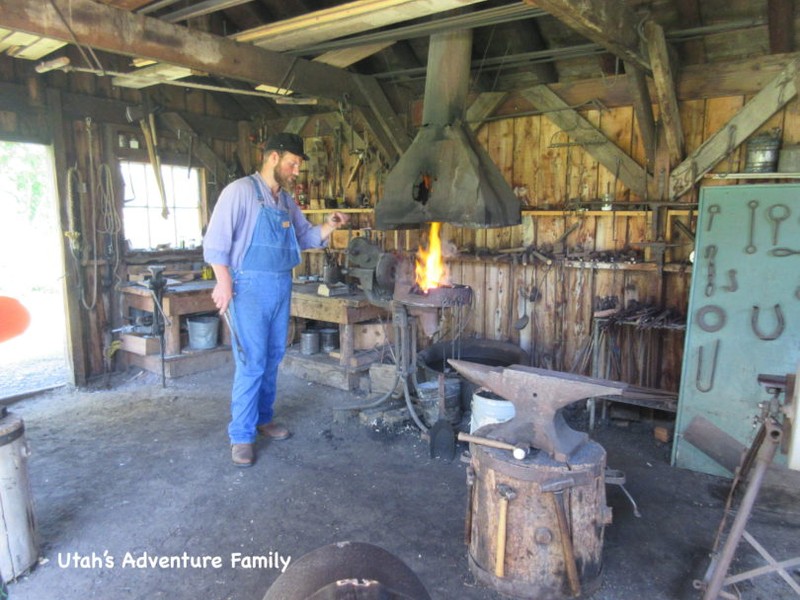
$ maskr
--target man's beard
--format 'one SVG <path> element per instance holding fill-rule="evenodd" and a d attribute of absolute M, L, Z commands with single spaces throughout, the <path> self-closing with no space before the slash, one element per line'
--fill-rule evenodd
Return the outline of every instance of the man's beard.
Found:
<path fill-rule="evenodd" d="M 296 175 L 292 174 L 287 177 L 284 177 L 280 170 L 280 165 L 275 165 L 273 173 L 273 177 L 280 187 L 285 189 L 290 190 L 296 179 Z"/>

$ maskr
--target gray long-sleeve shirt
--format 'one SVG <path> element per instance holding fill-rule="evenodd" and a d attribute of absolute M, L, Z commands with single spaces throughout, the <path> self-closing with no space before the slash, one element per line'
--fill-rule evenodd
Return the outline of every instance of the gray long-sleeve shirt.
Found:
<path fill-rule="evenodd" d="M 215 207 L 203 240 L 203 255 L 206 263 L 225 265 L 235 271 L 240 268 L 245 252 L 250 245 L 260 207 L 257 195 L 250 177 L 243 177 L 231 183 L 223 189 Z M 314 226 L 308 221 L 292 198 L 285 190 L 281 189 L 276 205 L 271 193 L 260 175 L 256 174 L 256 179 L 267 204 L 287 212 L 292 222 L 301 249 L 325 247 L 326 242 L 321 239 L 321 225 Z"/>

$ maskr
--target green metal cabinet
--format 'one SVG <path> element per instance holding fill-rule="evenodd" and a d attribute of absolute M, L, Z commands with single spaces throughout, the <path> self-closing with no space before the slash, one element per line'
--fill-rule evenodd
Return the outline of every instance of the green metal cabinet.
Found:
<path fill-rule="evenodd" d="M 701 192 L 679 398 L 672 462 L 676 466 L 721 476 L 731 476 L 725 470 L 683 438 L 682 434 L 695 416 L 701 415 L 745 445 L 750 446 L 756 432 L 755 420 L 760 414 L 759 403 L 769 397 L 757 380 L 758 373 L 782 375 L 795 373 L 800 362 L 800 184 L 768 184 L 705 187 Z M 773 238 L 778 220 L 777 238 Z M 785 455 L 776 459 L 785 463 Z"/>

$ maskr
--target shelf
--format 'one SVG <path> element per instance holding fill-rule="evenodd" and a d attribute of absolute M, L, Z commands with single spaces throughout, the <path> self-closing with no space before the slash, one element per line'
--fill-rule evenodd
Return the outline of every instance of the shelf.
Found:
<path fill-rule="evenodd" d="M 523 216 L 607 216 L 640 217 L 646 217 L 652 212 L 648 210 L 609 210 L 605 211 L 601 210 L 565 209 L 559 210 L 546 210 L 529 209 L 521 211 Z"/>
<path fill-rule="evenodd" d="M 728 179 L 732 180 L 753 179 L 751 180 L 788 179 L 800 179 L 800 173 L 710 173 L 703 176 L 706 178 L 718 180 L 724 180 Z"/>
<path fill-rule="evenodd" d="M 374 209 L 370 208 L 327 208 L 325 209 L 301 209 L 303 214 L 322 214 L 334 212 L 338 212 L 350 214 L 367 214 L 372 213 Z"/>

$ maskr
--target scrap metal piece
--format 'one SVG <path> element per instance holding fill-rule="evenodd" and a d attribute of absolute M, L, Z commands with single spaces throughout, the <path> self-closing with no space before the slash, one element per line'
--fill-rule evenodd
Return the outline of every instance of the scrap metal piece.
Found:
<path fill-rule="evenodd" d="M 491 437 L 518 447 L 533 447 L 546 452 L 559 461 L 565 462 L 572 453 L 588 440 L 588 434 L 574 430 L 568 426 L 560 409 L 576 401 L 599 395 L 620 395 L 627 389 L 631 388 L 630 384 L 518 365 L 507 367 L 493 367 L 461 360 L 449 359 L 448 363 L 463 377 L 512 402 L 515 408 L 515 416 L 511 420 L 491 426 Z"/>

